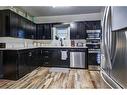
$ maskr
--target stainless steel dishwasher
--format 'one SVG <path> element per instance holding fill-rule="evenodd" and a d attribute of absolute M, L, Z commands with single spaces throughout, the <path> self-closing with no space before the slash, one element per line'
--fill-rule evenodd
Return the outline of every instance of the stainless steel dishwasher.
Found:
<path fill-rule="evenodd" d="M 86 64 L 85 66 L 85 52 L 75 51 L 71 51 L 70 54 L 70 67 L 73 68 L 85 68 Z"/>

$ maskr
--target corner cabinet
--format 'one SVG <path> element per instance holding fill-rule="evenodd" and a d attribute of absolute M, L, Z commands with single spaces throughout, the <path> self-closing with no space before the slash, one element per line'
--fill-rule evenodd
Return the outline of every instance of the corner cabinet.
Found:
<path fill-rule="evenodd" d="M 14 37 L 21 38 L 34 39 L 36 35 L 36 24 L 29 20 L 21 16 L 10 10 L 1 10 L 0 13 L 0 31 L 1 29 L 0 33 L 1 31 L 0 36 L 3 37 Z"/>

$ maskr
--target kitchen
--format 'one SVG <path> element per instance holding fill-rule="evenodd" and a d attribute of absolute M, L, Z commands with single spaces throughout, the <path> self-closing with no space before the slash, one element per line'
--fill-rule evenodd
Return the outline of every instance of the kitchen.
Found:
<path fill-rule="evenodd" d="M 113 50 L 117 48 L 111 45 L 112 38 L 116 39 L 116 34 L 110 29 L 112 22 L 114 26 L 113 28 L 115 31 L 126 28 L 115 24 L 114 22 L 118 20 L 121 17 L 116 17 L 115 13 L 118 13 L 115 11 L 121 11 L 122 16 L 127 14 L 122 14 L 121 10 L 125 10 L 120 7 L 88 6 L 80 7 L 68 6 L 64 7 L 48 6 L 5 6 L 0 8 L 0 69 L 0 88 L 4 88 L 15 89 L 19 88 L 36 89 L 40 88 L 47 89 L 55 88 L 57 89 L 64 88 L 68 89 L 69 88 L 73 89 L 80 88 L 86 89 L 87 88 L 91 89 L 96 88 L 100 89 L 121 88 L 126 88 L 126 84 L 123 80 L 125 79 L 122 74 L 126 75 L 126 73 L 121 72 L 121 76 L 117 82 L 116 81 L 118 74 L 111 71 L 113 67 L 113 64 L 111 69 L 110 67 L 111 63 L 110 55 L 115 60 L 114 56 L 115 52 L 118 57 L 117 53 Z M 111 13 L 113 16 L 111 20 Z M 113 77 L 110 75 L 116 75 Z M 121 82 L 120 78 L 122 78 L 122 82 Z"/>

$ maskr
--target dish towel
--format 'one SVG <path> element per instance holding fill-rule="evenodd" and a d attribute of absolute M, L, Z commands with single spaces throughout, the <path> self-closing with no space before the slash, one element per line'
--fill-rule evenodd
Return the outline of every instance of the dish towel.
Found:
<path fill-rule="evenodd" d="M 66 60 L 67 58 L 67 51 L 61 51 L 61 60 Z"/>

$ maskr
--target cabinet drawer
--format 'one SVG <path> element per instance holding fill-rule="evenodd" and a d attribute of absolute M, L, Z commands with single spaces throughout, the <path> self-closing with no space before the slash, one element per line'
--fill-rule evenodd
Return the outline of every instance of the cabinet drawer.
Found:
<path fill-rule="evenodd" d="M 45 57 L 46 56 L 51 54 L 51 52 L 47 50 L 43 50 L 45 51 L 42 51 L 42 53 Z"/>

